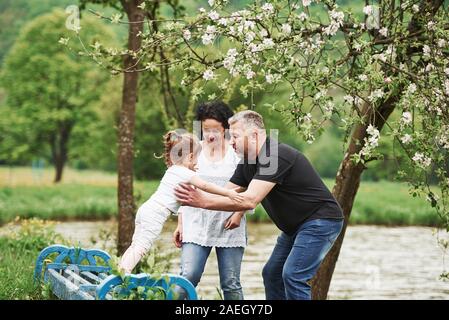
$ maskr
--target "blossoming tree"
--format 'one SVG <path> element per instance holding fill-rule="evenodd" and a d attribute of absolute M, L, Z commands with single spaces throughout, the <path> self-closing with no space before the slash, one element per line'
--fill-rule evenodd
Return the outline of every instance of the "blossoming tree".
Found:
<path fill-rule="evenodd" d="M 141 68 L 134 72 L 154 72 L 160 65 L 169 65 L 170 70 L 183 70 L 184 77 L 178 80 L 182 86 L 193 87 L 192 94 L 201 96 L 205 84 L 215 83 L 219 92 L 225 92 L 234 78 L 243 78 L 247 81 L 240 89 L 243 94 L 255 94 L 259 91 L 287 86 L 291 92 L 288 101 L 267 106 L 283 113 L 308 143 L 312 143 L 329 122 L 335 122 L 345 133 L 346 152 L 337 173 L 333 193 L 344 210 L 345 222 L 343 230 L 331 251 L 321 265 L 313 285 L 313 298 L 325 299 L 344 237 L 346 228 L 362 174 L 367 163 L 383 156 L 377 150 L 380 135 L 394 140 L 394 145 L 406 153 L 408 160 L 399 163 L 399 177 L 410 183 L 410 191 L 413 196 L 424 195 L 440 216 L 444 226 L 449 232 L 449 211 L 448 207 L 449 95 L 449 29 L 448 9 L 443 0 L 409 1 L 352 1 L 346 5 L 337 1 L 289 1 L 281 0 L 265 1 L 255 0 L 244 8 L 236 9 L 223 0 L 208 0 L 209 7 L 200 9 L 196 16 L 177 19 L 166 19 L 156 32 L 150 27 L 137 35 L 142 41 L 141 49 L 129 52 L 140 61 Z M 96 49 L 87 53 L 109 66 L 113 73 L 124 71 L 120 64 L 115 63 L 108 51 L 98 45 Z M 172 49 L 169 56 L 154 59 L 153 53 L 155 46 Z M 152 1 L 141 1 L 139 7 L 143 12 Z M 428 179 L 432 173 L 436 183 L 431 186 Z"/>

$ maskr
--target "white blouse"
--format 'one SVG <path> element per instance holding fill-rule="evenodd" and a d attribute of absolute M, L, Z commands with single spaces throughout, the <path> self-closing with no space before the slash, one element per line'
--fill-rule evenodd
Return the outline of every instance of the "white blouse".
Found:
<path fill-rule="evenodd" d="M 246 221 L 245 215 L 242 219 L 239 227 L 231 230 L 224 230 L 225 221 L 234 213 L 226 211 L 215 211 L 197 208 L 182 206 L 179 210 L 182 215 L 183 243 L 193 243 L 204 246 L 229 247 L 245 247 L 247 244 Z M 230 180 L 240 159 L 237 155 L 232 147 L 228 145 L 228 149 L 225 156 L 222 160 L 215 162 L 208 161 L 202 150 L 198 158 L 198 167 L 197 174 L 204 180 L 223 186 Z"/>

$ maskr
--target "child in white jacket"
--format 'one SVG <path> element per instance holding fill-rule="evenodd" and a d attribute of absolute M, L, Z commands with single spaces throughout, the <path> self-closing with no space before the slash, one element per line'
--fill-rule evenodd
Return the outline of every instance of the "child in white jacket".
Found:
<path fill-rule="evenodd" d="M 174 188 L 180 183 L 187 182 L 204 191 L 220 195 L 227 196 L 234 201 L 239 202 L 244 199 L 237 192 L 231 189 L 227 189 L 203 180 L 196 175 L 195 168 L 197 161 L 197 156 L 201 150 L 201 146 L 198 140 L 191 134 L 186 133 L 180 134 L 175 131 L 170 131 L 164 137 L 165 151 L 164 156 L 166 164 L 168 168 L 165 173 L 156 192 L 144 203 L 139 208 L 135 220 L 135 229 L 131 244 L 122 257 L 120 264 L 120 268 L 126 273 L 130 273 L 141 259 L 150 249 L 154 241 L 161 233 L 163 225 L 171 213 L 177 213 L 180 206 L 176 199 L 174 192 Z"/>

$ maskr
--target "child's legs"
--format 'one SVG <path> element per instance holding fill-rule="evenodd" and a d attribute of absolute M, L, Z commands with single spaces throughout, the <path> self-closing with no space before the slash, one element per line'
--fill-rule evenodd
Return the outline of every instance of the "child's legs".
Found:
<path fill-rule="evenodd" d="M 162 230 L 163 225 L 170 214 L 165 210 L 161 210 L 157 207 L 151 205 L 146 201 L 139 209 L 136 216 L 135 229 L 131 246 L 127 249 L 122 258 L 120 264 L 120 268 L 124 270 L 126 273 L 130 273 L 145 254 L 149 251 L 155 240 L 158 237 Z"/>

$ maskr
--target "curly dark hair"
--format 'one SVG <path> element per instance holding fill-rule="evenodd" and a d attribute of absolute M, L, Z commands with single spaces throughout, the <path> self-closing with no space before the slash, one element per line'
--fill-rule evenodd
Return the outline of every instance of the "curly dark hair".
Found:
<path fill-rule="evenodd" d="M 203 121 L 209 119 L 213 119 L 221 123 L 224 129 L 229 129 L 228 119 L 233 116 L 233 112 L 227 104 L 222 101 L 211 101 L 209 102 L 201 103 L 196 110 L 196 120 Z"/>

